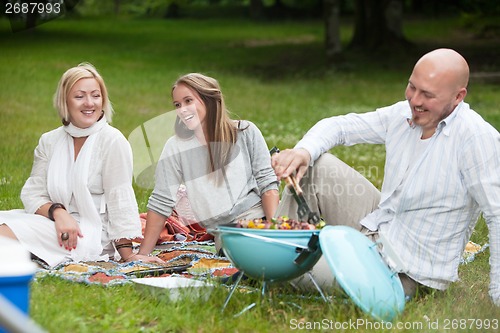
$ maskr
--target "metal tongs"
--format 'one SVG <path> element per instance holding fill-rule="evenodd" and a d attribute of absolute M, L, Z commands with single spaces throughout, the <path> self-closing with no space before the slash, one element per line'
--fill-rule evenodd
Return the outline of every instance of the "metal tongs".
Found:
<path fill-rule="evenodd" d="M 303 221 L 306 217 L 308 222 L 316 225 L 320 222 L 320 218 L 317 212 L 313 212 L 309 207 L 304 197 L 303 192 L 301 188 L 294 175 L 291 175 L 285 178 L 286 183 L 298 205 L 297 213 L 300 221 Z M 279 153 L 280 151 L 277 147 L 273 147 L 270 151 L 271 156 L 276 153 Z"/>

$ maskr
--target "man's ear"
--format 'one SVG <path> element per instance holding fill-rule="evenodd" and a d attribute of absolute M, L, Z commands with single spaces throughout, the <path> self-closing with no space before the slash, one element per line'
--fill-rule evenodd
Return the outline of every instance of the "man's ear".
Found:
<path fill-rule="evenodd" d="M 467 94 L 467 89 L 465 88 L 461 88 L 457 94 L 456 97 L 456 103 L 457 105 L 464 100 Z"/>

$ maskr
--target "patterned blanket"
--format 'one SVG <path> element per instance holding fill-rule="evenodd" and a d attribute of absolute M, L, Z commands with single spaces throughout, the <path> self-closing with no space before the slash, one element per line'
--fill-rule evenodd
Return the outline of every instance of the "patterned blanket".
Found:
<path fill-rule="evenodd" d="M 485 251 L 489 246 L 489 244 L 487 243 L 483 245 L 482 246 L 473 242 L 469 241 L 467 245 L 466 246 L 461 259 L 461 264 L 466 264 L 472 262 L 475 258 L 476 255 L 481 253 Z"/>
<path fill-rule="evenodd" d="M 51 269 L 39 261 L 40 268 L 34 278 L 41 278 L 48 275 L 55 276 L 71 281 L 90 284 L 112 285 L 130 283 L 131 279 L 145 277 L 162 277 L 171 275 L 188 277 L 205 278 L 229 277 L 238 271 L 226 257 L 218 256 L 213 241 L 201 242 L 165 242 L 159 245 L 152 254 L 161 258 L 166 264 L 146 263 L 138 261 L 123 263 L 113 261 L 103 262 L 63 263 Z M 481 245 L 469 241 L 461 259 L 462 265 L 472 262 L 476 256 L 486 250 L 489 244 Z"/>
<path fill-rule="evenodd" d="M 101 261 L 76 263 L 67 262 L 50 269 L 39 261 L 40 268 L 34 277 L 37 279 L 49 275 L 80 283 L 109 285 L 130 283 L 131 279 L 143 277 L 156 277 L 174 275 L 203 278 L 216 277 L 227 277 L 237 272 L 228 259 L 217 255 L 213 241 L 207 242 L 166 242 L 158 246 L 152 254 L 164 260 L 165 264 L 147 263 L 137 261 L 124 263 L 112 261 L 105 262 Z"/>

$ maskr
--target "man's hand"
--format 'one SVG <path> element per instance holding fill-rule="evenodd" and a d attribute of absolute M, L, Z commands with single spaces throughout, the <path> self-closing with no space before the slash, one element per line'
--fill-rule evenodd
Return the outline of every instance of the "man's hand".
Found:
<path fill-rule="evenodd" d="M 308 151 L 304 149 L 300 148 L 298 149 L 287 149 L 277 154 L 273 154 L 272 159 L 272 166 L 279 180 L 287 177 L 291 175 L 295 172 L 295 174 L 298 183 L 306 172 L 310 162 L 311 157 Z"/>

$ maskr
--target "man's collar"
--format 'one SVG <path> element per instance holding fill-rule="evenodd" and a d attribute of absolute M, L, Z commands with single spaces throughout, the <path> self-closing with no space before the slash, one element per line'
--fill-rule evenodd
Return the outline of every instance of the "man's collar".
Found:
<path fill-rule="evenodd" d="M 444 119 L 440 121 L 438 125 L 438 129 L 441 128 L 444 135 L 449 136 L 451 128 L 452 122 L 456 119 L 457 115 L 462 107 L 464 103 L 465 102 L 460 102 L 450 114 Z"/>

